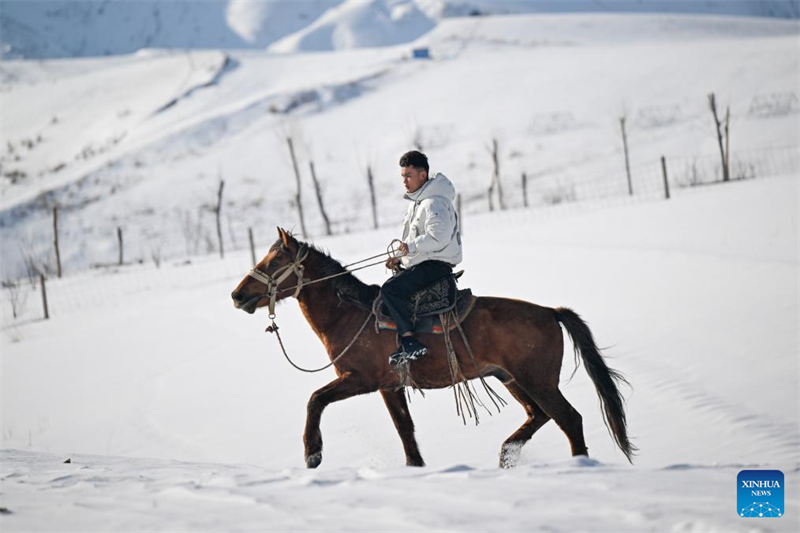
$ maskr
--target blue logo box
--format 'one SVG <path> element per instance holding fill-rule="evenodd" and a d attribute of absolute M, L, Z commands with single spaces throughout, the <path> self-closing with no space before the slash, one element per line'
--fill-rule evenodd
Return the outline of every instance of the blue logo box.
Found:
<path fill-rule="evenodd" d="M 737 477 L 737 513 L 740 517 L 757 518 L 781 517 L 784 513 L 784 474 L 778 470 L 741 470 Z"/>

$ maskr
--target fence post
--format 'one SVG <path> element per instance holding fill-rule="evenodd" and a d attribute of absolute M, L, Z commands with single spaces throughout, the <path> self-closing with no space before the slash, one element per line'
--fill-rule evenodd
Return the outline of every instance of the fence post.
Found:
<path fill-rule="evenodd" d="M 527 178 L 526 173 L 522 173 L 522 185 L 523 197 L 524 207 L 529 207 L 528 199 L 527 186 Z"/>
<path fill-rule="evenodd" d="M 661 155 L 661 160 L 663 179 L 664 182 L 665 196 L 666 199 L 670 199 L 669 187 L 667 170 L 665 157 Z"/>
<path fill-rule="evenodd" d="M 313 160 L 309 161 L 311 177 L 315 188 L 316 197 L 326 230 L 326 235 L 330 236 L 332 233 L 329 219 L 325 210 L 323 200 L 319 183 L 316 176 Z"/>
<path fill-rule="evenodd" d="M 217 205 L 215 209 L 216 221 L 216 227 L 218 239 L 220 255 L 221 258 L 224 259 L 224 250 L 222 234 L 221 223 L 221 215 L 222 203 L 224 184 L 224 180 L 220 178 L 219 184 Z"/>
<path fill-rule="evenodd" d="M 256 259 L 254 242 L 252 228 L 248 226 L 248 235 L 251 254 L 252 263 L 254 266 L 257 264 Z"/>
<path fill-rule="evenodd" d="M 378 229 L 378 222 L 377 213 L 376 198 L 374 184 L 374 179 L 372 171 L 371 166 L 367 166 L 367 176 L 371 202 L 372 210 L 373 223 L 374 229 Z"/>
<path fill-rule="evenodd" d="M 626 120 L 625 116 L 620 117 L 620 122 L 624 147 L 625 163 L 628 186 L 629 195 L 632 196 L 633 194 L 632 185 L 632 181 L 629 162 L 629 156 L 625 124 Z"/>
<path fill-rule="evenodd" d="M 53 207 L 53 217 L 54 239 L 55 252 L 56 258 L 57 270 L 57 274 L 58 278 L 62 278 L 62 268 L 61 264 L 59 243 L 58 224 L 58 207 L 57 205 Z"/>
<path fill-rule="evenodd" d="M 721 158 L 723 181 L 728 181 L 730 177 L 728 163 L 728 158 L 725 147 L 723 145 L 723 141 L 722 124 L 718 117 L 716 104 L 715 93 L 711 92 L 708 96 L 709 104 L 715 122 L 718 142 Z M 728 124 L 730 115 L 728 106 L 725 119 L 725 143 L 727 146 Z"/>
<path fill-rule="evenodd" d="M 117 227 L 118 244 L 119 252 L 118 264 L 121 266 L 123 265 L 123 235 L 121 227 Z"/>
<path fill-rule="evenodd" d="M 47 299 L 45 281 L 44 275 L 40 273 L 40 281 L 42 297 L 43 302 L 44 316 L 45 319 L 49 319 L 49 313 Z"/>
<path fill-rule="evenodd" d="M 301 186 L 301 180 L 296 155 L 295 153 L 293 140 L 290 136 L 286 139 L 290 153 L 293 168 L 296 180 L 297 192 L 296 190 L 295 200 L 299 214 L 301 229 L 304 239 L 308 239 L 309 236 L 306 230 L 302 203 Z"/>
<path fill-rule="evenodd" d="M 505 206 L 502 187 L 499 172 L 499 155 L 498 142 L 496 138 L 492 138 L 492 150 L 491 150 L 493 165 L 492 186 L 490 189 L 490 206 L 492 211 L 493 209 L 491 195 L 491 191 L 496 187 L 498 194 L 498 202 L 500 210 L 505 210 Z"/>

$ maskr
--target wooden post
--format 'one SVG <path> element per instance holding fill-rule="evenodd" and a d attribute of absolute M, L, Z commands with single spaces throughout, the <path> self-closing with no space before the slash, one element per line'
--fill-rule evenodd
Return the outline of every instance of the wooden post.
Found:
<path fill-rule="evenodd" d="M 372 171 L 369 165 L 367 169 L 367 174 L 372 210 L 373 224 L 375 230 L 378 226 L 376 199 L 374 185 L 374 179 Z"/>
<path fill-rule="evenodd" d="M 665 194 L 665 198 L 670 199 L 669 185 L 668 180 L 667 170 L 665 158 L 663 155 L 661 158 L 662 171 L 664 184 Z"/>
<path fill-rule="evenodd" d="M 625 124 L 627 118 L 623 116 L 624 117 L 620 117 L 620 122 L 622 133 L 623 142 L 625 159 L 625 165 L 628 184 L 629 195 L 632 196 L 633 194 L 632 185 L 632 181 L 629 162 L 629 156 L 627 140 Z"/>
<path fill-rule="evenodd" d="M 45 279 L 44 275 L 40 273 L 40 281 L 42 297 L 44 313 L 44 318 L 49 320 L 49 314 L 47 298 L 46 291 Z"/>
<path fill-rule="evenodd" d="M 292 138 L 287 136 L 287 142 L 289 149 L 296 180 L 297 190 L 295 200 L 298 209 L 302 234 L 306 240 L 309 236 L 306 230 L 302 205 L 301 188 L 301 183 L 299 171 Z"/>
<path fill-rule="evenodd" d="M 500 183 L 499 166 L 498 143 L 497 138 L 492 138 L 492 152 L 493 168 L 492 187 L 490 187 L 490 196 L 492 189 L 496 186 L 498 194 L 498 203 L 501 210 L 505 210 L 505 206 L 501 182 Z M 490 209 L 493 209 L 491 197 L 490 198 Z"/>
<path fill-rule="evenodd" d="M 257 264 L 256 259 L 254 241 L 252 229 L 251 227 L 248 227 L 248 236 L 251 254 L 252 263 L 254 266 Z"/>
<path fill-rule="evenodd" d="M 459 193 L 456 198 L 456 207 L 458 222 L 458 229 L 459 233 L 463 235 L 463 224 L 462 211 L 461 207 L 462 205 L 461 198 L 461 194 Z"/>
<path fill-rule="evenodd" d="M 58 278 L 62 278 L 62 269 L 60 255 L 59 239 L 58 226 L 58 206 L 53 206 L 53 217 L 54 239 L 55 252 L 57 269 L 57 274 Z"/>
<path fill-rule="evenodd" d="M 716 102 L 714 93 L 708 94 L 709 105 L 712 112 L 716 127 L 718 144 L 720 149 L 722 169 L 723 181 L 728 181 L 729 177 L 728 160 L 726 154 L 725 148 L 723 145 L 723 139 L 722 126 L 717 114 Z M 728 126 L 727 121 L 730 115 L 726 116 L 725 135 L 727 137 Z M 728 108 L 728 114 L 729 112 L 729 106 Z"/>
<path fill-rule="evenodd" d="M 326 231 L 326 235 L 332 235 L 330 224 L 328 217 L 325 210 L 320 188 L 319 183 L 316 176 L 315 169 L 313 161 L 308 162 L 310 166 L 310 170 L 315 190 L 316 196 L 319 208 L 325 225 Z"/>
<path fill-rule="evenodd" d="M 522 185 L 523 197 L 524 207 L 529 207 L 528 199 L 527 186 L 527 178 L 526 173 L 522 173 Z"/>
<path fill-rule="evenodd" d="M 123 235 L 121 227 L 117 227 L 118 244 L 119 254 L 118 261 L 118 265 L 122 266 L 123 264 Z"/>
<path fill-rule="evenodd" d="M 218 194 L 218 201 L 217 205 L 215 209 L 216 221 L 216 226 L 219 245 L 220 255 L 221 258 L 224 258 L 223 237 L 222 239 L 221 219 L 222 197 L 223 196 L 224 180 L 220 179 Z"/>
<path fill-rule="evenodd" d="M 724 131 L 725 139 L 725 173 L 730 180 L 729 149 L 729 126 L 730 112 L 730 108 L 731 107 L 727 106 L 726 111 Z"/>

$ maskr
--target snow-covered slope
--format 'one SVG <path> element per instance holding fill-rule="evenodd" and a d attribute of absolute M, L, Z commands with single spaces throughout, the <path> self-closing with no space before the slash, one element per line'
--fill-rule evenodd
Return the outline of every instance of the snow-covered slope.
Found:
<path fill-rule="evenodd" d="M 253 47 L 264 47 L 285 36 L 304 29 L 329 10 L 336 7 L 342 0 L 269 1 L 236 0 L 230 0 L 227 10 L 227 20 L 230 27 Z"/>
<path fill-rule="evenodd" d="M 129 54 L 144 48 L 206 49 L 211 48 L 263 48 L 290 35 L 274 48 L 283 51 L 332 49 L 389 45 L 413 40 L 444 18 L 478 14 L 487 15 L 522 13 L 682 13 L 791 18 L 800 18 L 800 2 L 793 0 L 694 1 L 690 0 L 617 0 L 610 2 L 598 0 L 349 0 L 341 6 L 342 0 L 141 0 L 135 1 L 113 0 L 3 0 L 0 6 L 0 52 L 3 58 L 45 58 Z"/>
<path fill-rule="evenodd" d="M 215 249 L 211 206 L 215 202 L 219 178 L 225 178 L 223 231 L 229 248 L 245 246 L 247 227 L 299 226 L 294 202 L 295 181 L 285 138 L 295 137 L 308 235 L 324 233 L 308 166 L 313 159 L 335 232 L 356 231 L 372 225 L 365 167 L 374 170 L 380 225 L 394 225 L 403 201 L 397 190 L 397 158 L 411 146 L 423 146 L 434 166 L 456 180 L 468 214 L 488 209 L 485 193 L 493 169 L 487 145 L 499 140 L 501 169 L 509 205 L 522 206 L 520 176 L 526 172 L 532 204 L 619 196 L 627 193 L 618 118 L 626 114 L 635 197 L 663 194 L 660 156 L 668 159 L 674 186 L 693 182 L 696 172 L 714 176 L 719 150 L 706 95 L 715 91 L 721 107 L 731 105 L 731 162 L 739 174 L 764 173 L 757 149 L 783 149 L 766 155 L 776 161 L 766 172 L 786 172 L 797 166 L 798 123 L 796 42 L 800 26 L 796 21 L 680 16 L 620 15 L 521 15 L 448 19 L 414 43 L 431 49 L 431 61 L 410 61 L 408 46 L 332 52 L 277 55 L 261 52 L 146 52 L 110 58 L 2 62 L 0 245 L 3 253 L 2 277 L 15 277 L 23 271 L 23 254 L 53 266 L 51 206 L 61 205 L 62 261 L 69 272 L 117 258 L 116 227 L 124 229 L 128 260 L 148 260 L 156 248 L 167 258 Z"/>
<path fill-rule="evenodd" d="M 194 264 L 132 267 L 117 273 L 93 272 L 50 283 L 52 320 L 19 322 L 0 331 L 2 453 L 0 457 L 4 530 L 351 530 L 753 531 L 797 531 L 800 431 L 799 345 L 800 251 L 800 183 L 796 175 L 763 178 L 677 192 L 673 199 L 548 217 L 533 209 L 467 217 L 463 284 L 478 294 L 521 298 L 549 306 L 571 306 L 587 320 L 610 365 L 626 374 L 634 389 L 625 389 L 630 431 L 641 451 L 632 467 L 615 448 L 603 424 L 595 391 L 583 368 L 567 383 L 573 367 L 568 340 L 562 376 L 563 393 L 582 415 L 591 459 L 570 460 L 567 440 L 555 424 L 545 425 L 524 448 L 522 466 L 507 473 L 496 468 L 500 443 L 521 425 L 526 414 L 515 402 L 476 425 L 461 425 L 449 389 L 412 395 L 410 404 L 426 469 L 405 468 L 401 444 L 380 398 L 375 393 L 333 404 L 323 413 L 324 461 L 317 472 L 303 470 L 302 434 L 308 397 L 333 377 L 332 369 L 315 375 L 298 373 L 284 361 L 275 339 L 263 332 L 267 320 L 263 311 L 251 316 L 233 308 L 228 295 L 251 266 L 246 253 Z M 736 474 L 743 469 L 779 469 L 786 475 L 786 513 L 781 519 L 743 519 L 736 515 Z M 284 342 L 295 362 L 312 368 L 326 363 L 323 348 L 291 298 L 276 310 Z M 345 263 L 382 250 L 395 233 L 383 231 L 315 239 Z M 381 282 L 388 274 L 380 266 L 357 274 L 368 282 Z M 257 231 L 263 252 L 275 235 L 271 228 Z M 512 266 L 509 274 L 498 274 L 497 257 Z M 27 304 L 38 313 L 37 292 Z M 507 400 L 512 400 L 499 383 L 491 381 Z"/>
<path fill-rule="evenodd" d="M 419 0 L 420 5 L 431 16 L 436 18 L 466 16 L 529 13 L 658 13 L 711 14 L 720 15 L 735 15 L 755 17 L 775 17 L 796 18 L 800 17 L 800 3 L 796 0 L 707 0 L 703 1 L 687 0 L 507 0 Z"/>
<path fill-rule="evenodd" d="M 413 0 L 350 0 L 330 10 L 317 20 L 305 28 L 271 45 L 269 50 L 276 52 L 319 51 L 384 46 L 410 42 L 430 31 L 436 23 L 425 15 Z"/>
<path fill-rule="evenodd" d="M 0 30 L 3 58 L 44 58 L 112 55 L 131 53 L 144 48 L 177 48 L 181 49 L 230 47 L 238 48 L 248 43 L 230 27 L 226 20 L 227 0 L 215 0 L 199 2 L 184 1 L 128 1 L 58 0 L 28 1 L 22 0 L 4 0 L 0 6 Z"/>

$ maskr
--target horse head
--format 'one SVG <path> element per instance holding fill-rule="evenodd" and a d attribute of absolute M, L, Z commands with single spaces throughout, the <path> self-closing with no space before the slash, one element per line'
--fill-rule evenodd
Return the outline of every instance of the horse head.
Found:
<path fill-rule="evenodd" d="M 234 305 L 237 309 L 241 309 L 250 314 L 254 313 L 257 308 L 269 306 L 271 314 L 274 314 L 274 306 L 276 302 L 293 295 L 297 296 L 303 284 L 303 261 L 308 253 L 308 245 L 300 242 L 284 229 L 278 228 L 279 239 L 274 243 L 265 257 L 253 267 L 231 294 Z"/>

